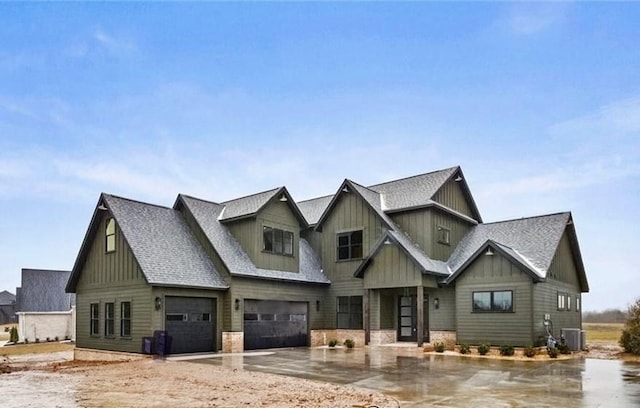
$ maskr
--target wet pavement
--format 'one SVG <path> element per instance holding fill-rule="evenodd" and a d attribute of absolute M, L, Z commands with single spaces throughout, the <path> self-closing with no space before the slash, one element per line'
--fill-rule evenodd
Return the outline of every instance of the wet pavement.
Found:
<path fill-rule="evenodd" d="M 575 359 L 544 362 L 492 360 L 446 355 L 424 354 L 416 347 L 401 349 L 379 347 L 353 350 L 320 348 L 271 349 L 266 353 L 233 354 L 190 360 L 195 363 L 214 364 L 239 369 L 276 374 L 366 388 L 382 392 L 397 399 L 402 407 L 417 407 L 430 406 L 455 407 L 640 407 L 640 364 L 615 360 Z"/>

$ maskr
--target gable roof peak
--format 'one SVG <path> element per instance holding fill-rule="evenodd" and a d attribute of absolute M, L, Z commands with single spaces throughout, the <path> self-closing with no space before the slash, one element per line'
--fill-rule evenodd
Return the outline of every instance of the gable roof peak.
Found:
<path fill-rule="evenodd" d="M 447 173 L 452 174 L 456 172 L 461 170 L 460 165 L 447 168 L 428 172 L 416 175 L 409 176 L 387 181 L 385 182 L 375 184 L 369 186 L 370 189 L 374 189 L 386 185 L 406 181 L 410 181 L 410 180 L 424 177 L 428 176 L 432 176 L 438 173 Z"/>

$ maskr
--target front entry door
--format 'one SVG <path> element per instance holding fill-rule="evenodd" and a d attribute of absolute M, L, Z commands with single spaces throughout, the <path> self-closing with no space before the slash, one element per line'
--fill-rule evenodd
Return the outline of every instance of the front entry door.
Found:
<path fill-rule="evenodd" d="M 417 331 L 416 308 L 416 300 L 414 296 L 399 296 L 398 319 L 398 341 L 417 341 Z"/>

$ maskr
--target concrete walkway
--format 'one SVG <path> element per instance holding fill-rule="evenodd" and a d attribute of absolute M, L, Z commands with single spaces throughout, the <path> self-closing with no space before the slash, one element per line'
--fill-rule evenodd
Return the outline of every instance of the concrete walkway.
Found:
<path fill-rule="evenodd" d="M 551 406 L 574 407 L 623 407 L 640 406 L 640 365 L 613 360 L 577 359 L 547 362 L 484 360 L 454 356 L 426 355 L 418 348 L 398 347 L 376 347 L 350 350 L 342 349 L 316 348 L 272 349 L 267 353 L 249 353 L 191 360 L 195 363 L 214 364 L 234 368 L 289 376 L 339 384 L 346 384 L 380 391 L 397 399 L 403 407 L 434 406 L 460 407 Z"/>

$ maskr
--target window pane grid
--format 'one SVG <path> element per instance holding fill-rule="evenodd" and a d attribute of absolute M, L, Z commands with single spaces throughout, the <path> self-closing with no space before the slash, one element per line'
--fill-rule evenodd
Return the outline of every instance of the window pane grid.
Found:
<path fill-rule="evenodd" d="M 485 292 L 473 292 L 472 297 L 472 310 L 476 312 L 513 312 L 513 291 L 487 291 Z"/>
<path fill-rule="evenodd" d="M 346 329 L 362 329 L 363 325 L 363 320 L 362 307 L 363 303 L 362 296 L 342 296 L 337 298 L 337 303 L 336 307 L 337 315 L 337 328 Z"/>
<path fill-rule="evenodd" d="M 337 234 L 337 254 L 338 260 L 358 259 L 363 257 L 363 248 L 362 244 L 363 240 L 363 234 L 362 230 L 358 230 L 344 233 Z"/>
<path fill-rule="evenodd" d="M 294 236 L 292 232 L 265 226 L 263 228 L 263 251 L 275 254 L 287 255 L 292 256 L 293 254 L 294 240 Z"/>

